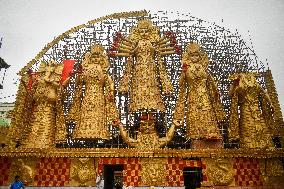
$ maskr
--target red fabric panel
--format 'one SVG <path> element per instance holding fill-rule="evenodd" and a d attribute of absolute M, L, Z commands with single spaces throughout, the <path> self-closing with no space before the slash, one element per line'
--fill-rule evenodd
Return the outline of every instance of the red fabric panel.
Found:
<path fill-rule="evenodd" d="M 74 65 L 76 61 L 77 60 L 65 60 L 63 61 L 64 67 L 62 71 L 61 83 L 63 83 L 69 76 L 71 72 L 72 74 L 73 67 L 74 69 Z"/>
<path fill-rule="evenodd" d="M 34 82 L 38 76 L 40 74 L 37 72 L 33 72 L 29 74 L 28 89 L 32 89 Z"/>

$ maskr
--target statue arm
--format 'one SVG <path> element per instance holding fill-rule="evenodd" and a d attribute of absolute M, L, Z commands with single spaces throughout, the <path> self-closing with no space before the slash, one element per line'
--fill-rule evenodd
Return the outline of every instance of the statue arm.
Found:
<path fill-rule="evenodd" d="M 265 120 L 266 124 L 270 130 L 270 134 L 271 134 L 274 136 L 278 136 L 280 131 L 279 130 L 279 126 L 275 121 L 275 114 L 274 116 L 275 109 L 271 100 L 267 92 L 259 86 L 260 94 L 261 95 L 263 99 L 261 104 L 262 114 Z"/>
<path fill-rule="evenodd" d="M 56 142 L 64 142 L 66 141 L 67 133 L 65 121 L 65 119 L 63 107 L 63 102 L 66 95 L 66 93 L 64 93 L 64 85 L 62 85 L 61 80 L 62 77 L 61 76 L 62 69 L 61 69 L 57 72 L 54 72 L 54 79 L 50 79 L 49 77 L 49 81 L 56 89 L 56 103 L 55 107 L 56 107 L 55 131 L 56 131 L 54 137 Z M 63 67 L 58 67 L 61 68 L 62 68 Z"/>
<path fill-rule="evenodd" d="M 179 124 L 180 126 L 184 124 L 183 123 L 185 115 L 186 96 L 187 90 L 186 73 L 183 71 L 181 74 L 179 82 L 179 87 L 180 87 L 178 95 L 177 103 L 176 104 L 175 111 L 173 117 L 173 122 L 177 125 Z"/>
<path fill-rule="evenodd" d="M 271 100 L 270 97 L 266 91 L 259 86 L 260 90 L 260 93 L 261 95 L 268 104 L 272 107 L 273 105 Z"/>
<path fill-rule="evenodd" d="M 111 93 L 115 92 L 114 91 L 114 83 L 112 79 L 109 75 L 106 75 L 106 92 Z"/>
<path fill-rule="evenodd" d="M 27 85 L 29 79 L 27 75 L 25 75 L 20 79 L 20 83 L 19 86 L 15 103 L 15 106 L 12 112 L 11 126 L 9 130 L 8 137 L 11 143 L 14 142 L 22 140 L 27 134 L 29 130 L 29 125 L 28 123 L 29 119 L 28 113 L 31 113 L 29 108 L 31 108 L 32 104 L 32 99 L 29 93 Z M 11 144 L 12 146 L 15 144 Z"/>
<path fill-rule="evenodd" d="M 168 94 L 172 92 L 173 92 L 173 87 L 171 82 L 168 77 L 168 75 L 166 71 L 164 63 L 161 58 L 162 57 L 158 57 L 158 61 L 159 73 L 160 77 L 163 90 L 166 93 L 164 94 Z"/>
<path fill-rule="evenodd" d="M 133 58 L 132 56 L 128 58 L 127 61 L 125 69 L 124 74 L 120 82 L 120 84 L 119 89 L 118 89 L 120 93 L 127 93 L 129 90 L 129 84 L 131 76 L 131 70 L 133 66 Z"/>
<path fill-rule="evenodd" d="M 218 122 L 224 120 L 226 115 L 225 114 L 223 106 L 220 99 L 220 95 L 216 84 L 212 75 L 208 73 L 208 82 L 207 86 L 209 90 L 208 92 L 209 92 L 211 99 L 212 106 L 215 112 L 215 114 Z"/>
<path fill-rule="evenodd" d="M 238 140 L 240 138 L 239 131 L 239 121 L 238 104 L 238 94 L 237 90 L 232 88 L 231 97 L 231 107 L 230 111 L 229 126 L 228 130 L 229 132 L 229 140 Z"/>
<path fill-rule="evenodd" d="M 71 103 L 70 109 L 67 116 L 69 120 L 79 120 L 79 115 L 78 115 L 81 109 L 81 99 L 82 95 L 83 81 L 83 77 L 79 74 L 76 79 L 75 82 L 75 95 L 72 104 Z"/>
<path fill-rule="evenodd" d="M 218 92 L 218 89 L 214 79 L 210 73 L 208 73 L 208 77 L 211 87 L 212 91 L 217 92 Z"/>
<path fill-rule="evenodd" d="M 63 105 L 60 99 L 56 104 L 56 112 L 57 110 L 56 119 L 56 124 L 55 128 L 56 130 L 55 137 L 55 141 L 58 142 L 65 142 L 67 137 L 67 131 L 66 126 L 64 113 L 63 109 Z"/>
<path fill-rule="evenodd" d="M 105 92 L 106 103 L 107 117 L 108 123 L 110 123 L 115 120 L 119 118 L 119 115 L 116 107 L 114 93 L 114 83 L 110 76 L 108 75 L 106 75 Z"/>
<path fill-rule="evenodd" d="M 159 139 L 160 145 L 160 146 L 164 146 L 165 145 L 172 140 L 173 136 L 174 138 L 175 128 L 176 126 L 180 126 L 175 124 L 177 123 L 172 123 L 171 127 L 170 128 L 166 134 L 166 137 L 164 137 Z"/>
<path fill-rule="evenodd" d="M 63 104 L 66 94 L 64 91 L 64 86 L 60 85 L 57 90 L 57 94 L 56 109 L 56 125 L 55 127 L 56 131 L 55 136 L 55 140 L 58 144 L 58 142 L 62 142 L 66 141 L 67 135 L 67 131 L 65 122 L 64 109 L 63 111 L 64 104 Z"/>
<path fill-rule="evenodd" d="M 272 118 L 273 116 L 272 114 L 274 113 L 275 109 L 272 102 L 270 97 L 266 91 L 259 86 L 260 90 L 261 90 L 260 93 L 263 98 L 262 109 L 262 110 L 266 112 L 263 112 L 267 114 L 267 117 L 271 117 L 270 118 L 270 119 L 274 119 Z M 269 115 L 270 113 L 270 116 Z"/>
<path fill-rule="evenodd" d="M 68 77 L 62 82 L 62 86 L 64 86 L 64 87 L 68 85 L 70 81 L 70 76 Z"/>
<path fill-rule="evenodd" d="M 121 123 L 119 124 L 118 125 L 120 133 L 120 134 L 125 142 L 130 146 L 137 147 L 137 140 L 135 140 L 129 137 L 129 136 Z"/>

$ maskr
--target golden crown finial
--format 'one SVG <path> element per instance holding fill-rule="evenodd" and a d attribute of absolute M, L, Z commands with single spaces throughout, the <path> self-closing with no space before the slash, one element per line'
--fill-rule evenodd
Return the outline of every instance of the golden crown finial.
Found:
<path fill-rule="evenodd" d="M 138 21 L 137 27 L 141 29 L 142 28 L 151 28 L 153 24 L 151 20 L 147 19 L 143 19 L 143 20 Z"/>
<path fill-rule="evenodd" d="M 187 47 L 187 51 L 190 53 L 197 52 L 201 52 L 202 51 L 200 45 L 194 42 L 190 42 L 192 43 L 189 43 Z"/>
<path fill-rule="evenodd" d="M 91 48 L 91 53 L 94 54 L 102 54 L 104 51 L 104 49 L 102 45 L 98 44 L 94 44 Z"/>

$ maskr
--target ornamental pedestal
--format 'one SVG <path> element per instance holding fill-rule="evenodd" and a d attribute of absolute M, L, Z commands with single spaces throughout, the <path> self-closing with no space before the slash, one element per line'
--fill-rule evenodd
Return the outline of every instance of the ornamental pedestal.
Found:
<path fill-rule="evenodd" d="M 98 185 L 98 175 L 104 175 L 104 180 L 115 183 L 122 182 L 123 186 L 142 187 L 184 187 L 189 185 L 208 189 L 213 188 L 227 189 L 244 188 L 256 189 L 257 188 L 280 188 L 283 183 L 283 168 L 279 156 L 283 155 L 283 150 L 268 150 L 264 151 L 256 150 L 226 150 L 222 149 L 216 150 L 185 150 L 163 149 L 152 150 L 128 149 L 75 149 L 31 150 L 12 150 L 1 149 L 0 166 L 1 175 L 0 178 L 0 186 L 7 186 L 11 183 L 15 175 L 20 175 L 27 186 L 42 187 L 64 187 L 70 186 L 77 187 Z M 107 174 L 113 174 L 113 179 Z"/>

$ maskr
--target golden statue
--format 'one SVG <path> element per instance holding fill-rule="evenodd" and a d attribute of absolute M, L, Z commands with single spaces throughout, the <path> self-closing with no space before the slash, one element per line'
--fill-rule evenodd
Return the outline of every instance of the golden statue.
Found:
<path fill-rule="evenodd" d="M 152 24 L 151 20 L 142 20 L 138 22 L 137 26 L 133 28 L 128 38 L 125 38 L 119 35 L 120 43 L 115 40 L 112 48 L 119 50 L 117 54 L 109 54 L 113 56 L 121 56 L 128 57 L 124 74 L 122 80 L 120 81 L 119 92 L 124 93 L 129 93 L 129 108 L 130 112 L 137 112 L 146 110 L 154 112 L 156 111 L 165 112 L 165 106 L 163 102 L 159 83 L 161 83 L 163 94 L 169 94 L 173 89 L 172 85 L 167 75 L 162 57 L 167 55 L 176 53 L 173 46 L 167 42 L 171 41 L 165 37 L 160 37 L 158 28 Z"/>
<path fill-rule="evenodd" d="M 11 124 L 11 130 L 8 136 L 10 142 L 9 147 L 14 147 L 15 143 L 19 143 L 24 148 L 46 148 L 53 147 L 55 142 L 55 134 L 59 131 L 55 124 L 59 124 L 59 119 L 64 124 L 61 128 L 65 126 L 65 122 L 63 115 L 60 110 L 64 110 L 58 107 L 63 104 L 58 104 L 58 98 L 61 99 L 62 91 L 62 87 L 66 84 L 61 82 L 61 76 L 63 65 L 52 61 L 48 63 L 42 62 L 41 63 L 37 72 L 32 72 L 30 69 L 27 75 L 22 76 L 15 105 L 13 112 Z"/>
<path fill-rule="evenodd" d="M 28 120 L 27 124 L 29 128 L 29 132 L 27 133 L 26 138 L 23 139 L 22 144 L 22 148 L 47 148 L 54 147 L 55 140 L 56 120 L 56 116 L 57 112 L 56 105 L 58 97 L 58 90 L 60 85 L 62 69 L 63 69 L 62 65 L 52 61 L 47 64 L 44 62 L 41 63 L 39 70 L 37 73 L 38 75 L 34 81 L 31 94 L 30 93 L 31 106 L 28 107 L 32 110 Z"/>
<path fill-rule="evenodd" d="M 220 102 L 218 90 L 213 78 L 210 74 L 207 69 L 208 65 L 208 58 L 207 54 L 203 51 L 199 45 L 195 43 L 189 43 L 186 48 L 186 52 L 183 54 L 182 65 L 183 70 L 180 77 L 179 86 L 180 87 L 179 92 L 178 99 L 175 110 L 173 120 L 177 125 L 183 125 L 184 118 L 186 117 L 187 133 L 187 137 L 193 139 L 222 139 L 218 126 L 218 121 L 223 120 L 225 115 L 221 102 Z"/>
<path fill-rule="evenodd" d="M 91 52 L 86 53 L 82 65 L 82 71 L 78 75 L 76 79 L 76 88 L 74 101 L 72 105 L 68 116 L 76 122 L 75 129 L 73 135 L 73 139 L 109 139 L 109 123 L 119 118 L 116 107 L 114 97 L 114 84 L 111 78 L 108 74 L 109 62 L 107 56 L 105 55 L 103 45 L 96 44 L 91 47 Z"/>
<path fill-rule="evenodd" d="M 63 115 L 58 113 L 58 109 L 59 105 L 57 101 L 61 94 L 61 88 L 65 83 L 60 83 L 63 66 L 52 61 L 48 64 L 42 61 L 37 72 L 33 72 L 30 70 L 24 75 L 23 75 L 21 79 L 14 110 L 12 114 L 11 127 L 10 131 L 8 135 L 9 141 L 8 147 L 15 147 L 16 143 L 21 144 L 25 148 L 47 148 L 54 145 L 54 136 L 58 129 L 56 128 L 55 119 L 64 120 L 64 118 L 59 118 Z M 63 123 L 65 126 L 65 121 Z"/>
<path fill-rule="evenodd" d="M 273 107 L 270 99 L 268 95 L 262 88 L 258 83 L 256 79 L 257 73 L 239 73 L 231 75 L 230 78 L 233 82 L 229 94 L 232 100 L 230 116 L 229 133 L 229 138 L 232 140 L 240 140 L 240 148 L 266 148 L 273 147 L 272 137 L 270 134 L 270 126 L 273 126 L 273 119 L 272 115 L 273 111 Z M 263 97 L 261 103 L 259 97 Z M 259 106 L 261 105 L 261 109 Z"/>

